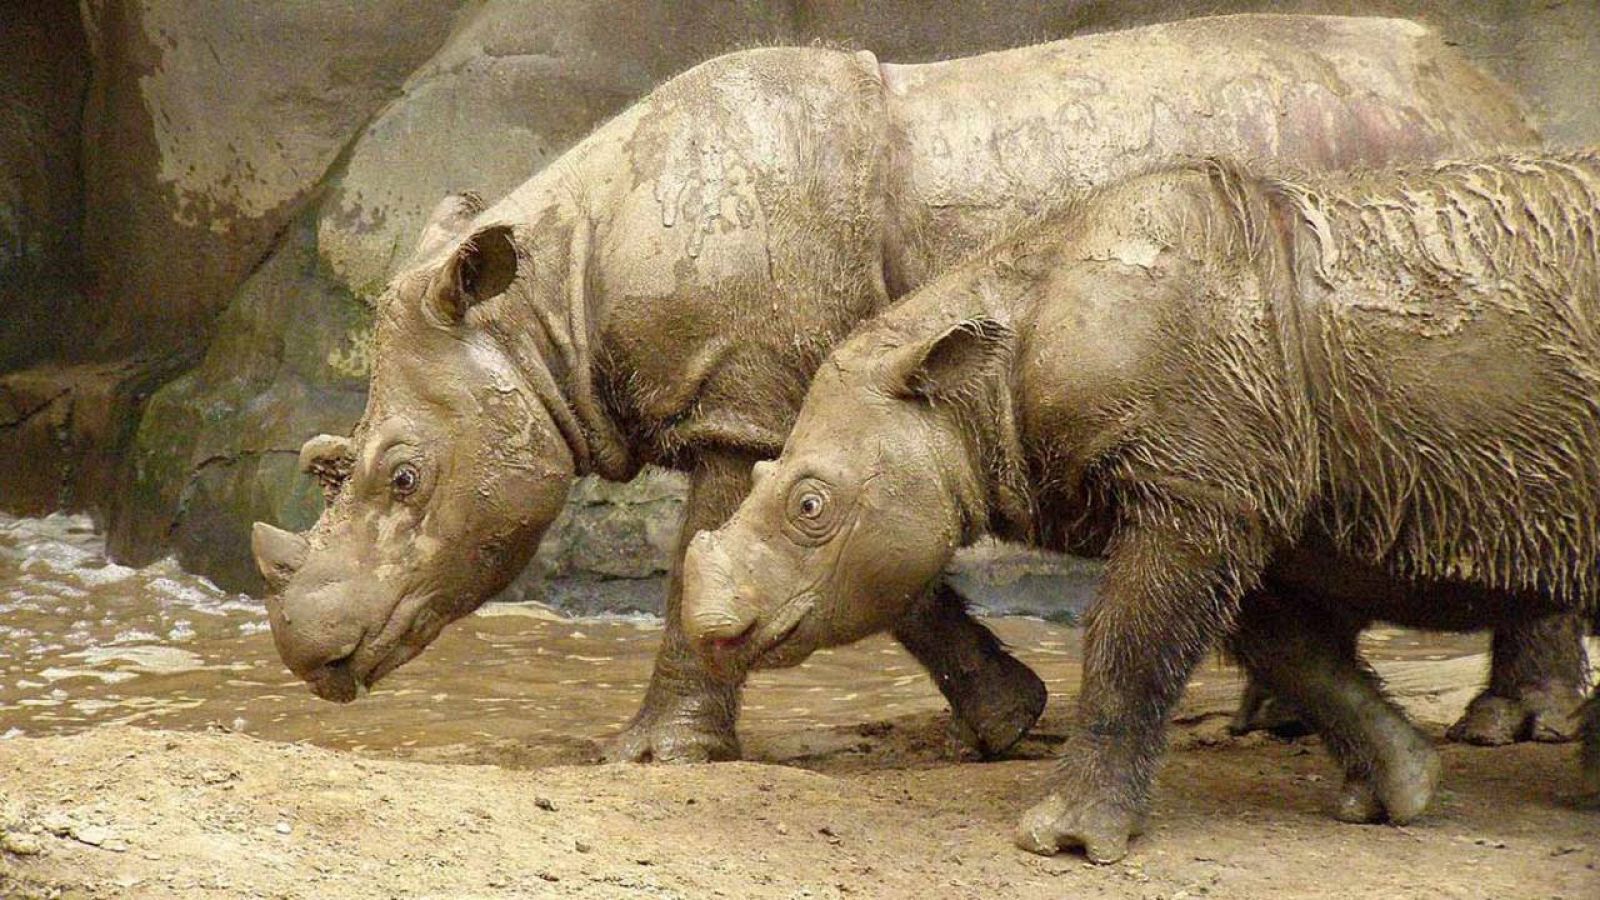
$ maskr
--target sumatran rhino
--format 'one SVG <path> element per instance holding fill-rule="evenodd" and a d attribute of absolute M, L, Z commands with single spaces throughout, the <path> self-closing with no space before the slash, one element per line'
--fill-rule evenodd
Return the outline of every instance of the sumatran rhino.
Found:
<path fill-rule="evenodd" d="M 1194 20 L 930 65 L 880 65 L 868 54 L 819 49 L 769 49 L 722 56 L 668 82 L 490 208 L 463 197 L 444 203 L 378 305 L 369 404 L 352 437 L 314 438 L 302 459 L 336 497 L 304 536 L 257 524 L 253 549 L 271 590 L 267 608 L 280 656 L 324 698 L 347 700 L 420 652 L 446 624 L 476 608 L 524 567 L 577 475 L 625 479 L 650 462 L 690 473 L 684 537 L 721 524 L 747 492 L 751 463 L 779 452 L 814 368 L 848 330 L 974 247 L 1057 202 L 1165 157 L 1213 152 L 1285 158 L 1315 169 L 1437 156 L 1534 141 L 1509 95 L 1415 24 L 1394 20 L 1264 16 Z M 994 752 L 1017 739 L 1043 707 L 1043 687 L 941 588 L 896 624 L 896 634 L 933 673 L 978 749 Z M 668 593 L 666 630 L 643 708 L 607 751 L 611 759 L 697 759 L 735 757 L 739 678 L 707 669 L 682 638 L 677 575 Z"/>
<path fill-rule="evenodd" d="M 956 548 L 986 532 L 1058 550 L 1105 555 L 1106 577 L 1086 619 L 1083 687 L 1051 792 L 1021 819 L 1018 842 L 1037 853 L 1080 844 L 1096 862 L 1119 859 L 1143 819 L 1167 716 L 1200 656 L 1224 639 L 1254 675 L 1304 709 L 1346 771 L 1337 809 L 1343 818 L 1408 820 L 1424 810 L 1440 774 L 1436 753 L 1358 663 L 1355 635 L 1373 617 L 1440 629 L 1496 626 L 1593 608 L 1600 581 L 1600 155 L 1582 154 L 1447 164 L 1431 170 L 1290 182 L 1252 176 L 1215 161 L 1166 170 L 1118 184 L 944 275 L 854 333 L 820 368 L 780 458 L 758 466 L 751 494 L 724 527 L 694 537 L 684 562 L 683 624 L 718 670 L 794 664 L 813 651 L 885 628 L 937 578 Z"/>

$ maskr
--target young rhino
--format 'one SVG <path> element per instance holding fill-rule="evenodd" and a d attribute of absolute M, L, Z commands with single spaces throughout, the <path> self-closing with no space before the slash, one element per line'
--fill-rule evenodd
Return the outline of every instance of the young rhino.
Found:
<path fill-rule="evenodd" d="M 1590 153 L 1444 165 L 1428 171 L 1347 176 L 1309 185 L 1252 177 L 1217 161 L 1162 171 L 1118 184 L 964 264 L 857 331 L 819 370 L 779 460 L 757 466 L 754 490 L 725 527 L 695 537 L 685 562 L 684 626 L 710 661 L 727 670 L 795 664 L 817 649 L 883 630 L 932 584 L 957 547 L 985 532 L 1109 560 L 1099 599 L 1086 618 L 1084 685 L 1051 792 L 1021 819 L 1018 843 L 1040 854 L 1079 844 L 1095 862 L 1119 859 L 1143 821 L 1168 714 L 1200 656 L 1223 639 L 1265 685 L 1303 707 L 1346 772 L 1337 808 L 1342 819 L 1404 821 L 1423 812 L 1439 777 L 1437 755 L 1358 663 L 1355 636 L 1371 618 L 1456 629 L 1529 624 L 1552 613 L 1592 610 L 1600 543 L 1600 158 Z M 1594 750 L 1584 760 L 1591 781 L 1600 775 Z"/>

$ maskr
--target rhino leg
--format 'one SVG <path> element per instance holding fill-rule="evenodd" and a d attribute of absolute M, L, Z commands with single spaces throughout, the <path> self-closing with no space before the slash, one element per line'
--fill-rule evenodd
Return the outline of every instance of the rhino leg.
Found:
<path fill-rule="evenodd" d="M 736 453 L 703 454 L 690 474 L 685 519 L 673 561 L 666 604 L 663 635 L 643 705 L 623 731 L 610 741 L 603 752 L 607 762 L 699 762 L 739 758 L 740 751 L 735 729 L 743 677 L 725 678 L 707 667 L 685 636 L 681 616 L 683 554 L 689 540 L 699 531 L 719 527 L 731 515 L 750 488 L 750 470 L 755 460 Z"/>
<path fill-rule="evenodd" d="M 895 627 L 893 634 L 926 669 L 952 708 L 951 728 L 958 740 L 988 759 L 999 755 L 1017 744 L 1042 714 L 1048 695 L 1043 681 L 1027 666 L 1010 654 L 996 636 L 967 612 L 963 598 L 943 582 L 911 609 L 910 614 Z"/>
<path fill-rule="evenodd" d="M 1428 739 L 1382 693 L 1377 677 L 1358 660 L 1357 640 L 1362 624 L 1326 614 L 1309 604 L 1290 604 L 1266 589 L 1253 592 L 1244 603 L 1232 643 L 1234 653 L 1262 685 L 1302 709 L 1346 774 L 1334 806 L 1334 815 L 1343 821 L 1404 823 L 1421 814 L 1431 799 L 1442 773 L 1439 758 Z"/>
<path fill-rule="evenodd" d="M 1492 665 L 1489 686 L 1470 703 L 1460 720 L 1448 730 L 1450 740 L 1482 745 L 1500 745 L 1522 740 L 1561 742 L 1574 739 L 1578 726 L 1578 710 L 1584 704 L 1587 666 L 1583 641 L 1585 626 L 1577 615 L 1561 615 L 1498 626 L 1492 640 Z"/>
<path fill-rule="evenodd" d="M 1252 579 L 1265 556 L 1261 534 L 1233 528 L 1225 517 L 1172 504 L 1159 504 L 1149 516 L 1129 510 L 1130 525 L 1114 537 L 1098 599 L 1086 616 L 1084 681 L 1050 792 L 1022 816 L 1014 837 L 1020 848 L 1047 856 L 1065 848 L 1082 847 L 1089 861 L 1112 863 L 1126 855 L 1129 839 L 1142 831 L 1169 715 L 1198 660 L 1225 634 L 1240 600 L 1236 585 Z"/>

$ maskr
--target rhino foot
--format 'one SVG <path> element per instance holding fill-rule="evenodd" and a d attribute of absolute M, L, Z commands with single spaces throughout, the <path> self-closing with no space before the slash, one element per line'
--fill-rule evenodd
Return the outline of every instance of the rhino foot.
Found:
<path fill-rule="evenodd" d="M 954 738 L 986 759 L 998 757 L 1022 739 L 1041 716 L 1047 701 L 1047 689 L 1044 683 L 1028 666 L 1007 653 L 995 658 L 991 669 L 973 683 L 973 690 L 953 694 L 949 697 L 952 709 L 950 730 Z"/>
<path fill-rule="evenodd" d="M 1081 847 L 1089 860 L 1099 865 L 1120 861 L 1127 853 L 1129 840 L 1143 833 L 1146 821 L 1142 811 L 1131 810 L 1107 801 L 1082 798 L 1068 799 L 1059 791 L 1050 794 L 1022 815 L 1015 836 L 1015 842 L 1020 848 L 1036 854 L 1050 856 L 1061 850 Z"/>
<path fill-rule="evenodd" d="M 653 681 L 642 707 L 625 729 L 609 741 L 602 752 L 605 762 L 696 763 L 739 759 L 740 748 L 734 727 L 737 705 L 737 692 L 701 689 L 696 690 L 691 685 Z"/>
<path fill-rule="evenodd" d="M 1556 683 L 1549 686 L 1524 689 L 1518 697 L 1509 697 L 1485 691 L 1473 699 L 1460 719 L 1447 732 L 1448 740 L 1484 746 L 1497 746 L 1526 740 L 1555 743 L 1571 741 L 1576 737 L 1578 729 L 1578 710 L 1583 702 L 1582 690 L 1573 685 Z"/>
<path fill-rule="evenodd" d="M 636 721 L 606 743 L 602 755 L 605 762 L 664 763 L 695 763 L 734 760 L 740 758 L 740 747 L 736 736 L 731 729 L 720 732 L 677 721 Z"/>
<path fill-rule="evenodd" d="M 1356 823 L 1387 822 L 1398 825 L 1412 822 L 1426 810 L 1443 774 L 1439 755 L 1420 733 L 1403 748 L 1369 770 L 1348 772 L 1334 803 L 1333 816 L 1342 821 Z"/>

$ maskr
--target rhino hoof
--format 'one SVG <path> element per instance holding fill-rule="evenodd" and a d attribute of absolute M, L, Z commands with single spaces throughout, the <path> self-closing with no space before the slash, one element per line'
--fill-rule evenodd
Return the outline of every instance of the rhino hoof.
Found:
<path fill-rule="evenodd" d="M 1388 822 L 1400 826 L 1413 821 L 1425 811 L 1437 789 L 1442 773 L 1442 765 L 1437 751 L 1419 734 L 1413 742 L 1395 757 L 1379 763 L 1374 773 L 1348 773 L 1334 804 L 1333 814 L 1338 820 L 1354 823 Z"/>
<path fill-rule="evenodd" d="M 1385 818 L 1384 807 L 1378 799 L 1370 779 L 1361 777 L 1347 776 L 1335 799 L 1332 814 L 1337 820 L 1355 824 L 1365 824 L 1379 822 Z"/>
<path fill-rule="evenodd" d="M 1126 856 L 1130 839 L 1143 832 L 1145 818 L 1139 813 L 1102 801 L 1085 800 L 1071 801 L 1054 791 L 1022 816 L 1014 839 L 1020 848 L 1033 853 L 1049 856 L 1061 850 L 1081 847 L 1089 861 L 1099 864 L 1115 863 Z"/>
<path fill-rule="evenodd" d="M 636 722 L 608 742 L 602 753 L 604 762 L 661 763 L 698 763 L 740 759 L 740 747 L 736 736 L 731 730 L 722 733 L 679 722 L 667 723 L 646 723 Z"/>
<path fill-rule="evenodd" d="M 1554 743 L 1572 741 L 1577 734 L 1577 711 L 1582 702 L 1581 692 L 1574 687 L 1559 686 L 1552 688 L 1536 688 L 1525 690 L 1518 699 L 1485 692 L 1474 698 L 1461 718 L 1449 729 L 1447 736 L 1450 741 L 1486 746 L 1497 746 L 1525 740 Z"/>
<path fill-rule="evenodd" d="M 986 759 L 996 758 L 1011 749 L 1026 735 L 1042 714 L 1048 698 L 1046 685 L 1029 667 L 1007 654 L 999 660 L 999 669 L 981 687 L 982 692 L 975 696 L 952 701 L 951 733 L 956 740 Z"/>

